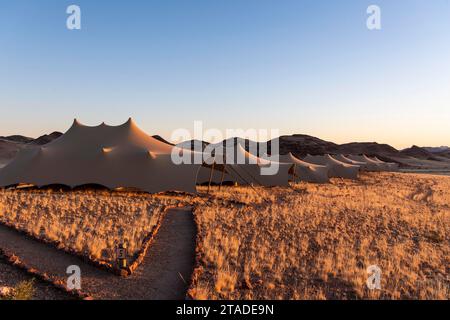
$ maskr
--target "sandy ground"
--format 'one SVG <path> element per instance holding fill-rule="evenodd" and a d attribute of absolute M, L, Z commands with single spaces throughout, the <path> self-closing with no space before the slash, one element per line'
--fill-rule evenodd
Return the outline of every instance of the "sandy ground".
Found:
<path fill-rule="evenodd" d="M 442 156 L 442 161 L 420 159 L 412 157 L 393 157 L 392 159 L 403 165 L 407 170 L 412 170 L 417 169 L 431 171 L 440 171 L 438 170 L 446 171 L 450 170 L 450 159 L 444 158 Z"/>
<path fill-rule="evenodd" d="M 71 265 L 78 265 L 81 270 L 83 291 L 92 294 L 95 299 L 183 299 L 186 295 L 189 280 L 194 266 L 195 244 L 195 226 L 191 210 L 174 209 L 168 211 L 153 244 L 147 253 L 146 259 L 131 277 L 124 279 L 85 263 L 77 258 L 54 248 L 38 242 L 6 227 L 0 226 L 0 247 L 14 253 L 29 265 L 57 279 L 67 281 L 66 268 Z"/>

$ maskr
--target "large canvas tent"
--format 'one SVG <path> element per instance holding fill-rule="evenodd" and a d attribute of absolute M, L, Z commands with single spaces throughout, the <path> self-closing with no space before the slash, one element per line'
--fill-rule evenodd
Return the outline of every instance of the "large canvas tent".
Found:
<path fill-rule="evenodd" d="M 211 182 L 215 184 L 221 184 L 224 182 L 229 182 L 236 183 L 240 185 L 256 185 L 268 187 L 277 186 L 289 186 L 289 169 L 291 165 L 272 161 L 258 157 L 248 152 L 238 143 L 236 147 L 226 148 L 220 147 L 216 147 L 213 157 L 205 155 L 205 162 L 209 164 L 200 169 L 197 181 L 199 183 L 208 183 L 211 176 Z M 263 168 L 267 168 L 274 165 L 278 166 L 278 171 L 273 174 L 263 174 Z"/>
<path fill-rule="evenodd" d="M 195 183 L 199 165 L 176 165 L 171 158 L 171 154 L 174 147 L 158 140 L 146 134 L 130 119 L 125 123 L 118 126 L 110 126 L 103 123 L 98 126 L 92 127 L 83 125 L 76 120 L 68 131 L 59 138 L 41 147 L 32 147 L 22 150 L 15 159 L 4 168 L 0 170 L 0 187 L 9 186 L 23 183 L 35 185 L 39 187 L 56 184 L 66 185 L 72 188 L 78 186 L 89 184 L 97 184 L 112 189 L 123 187 L 133 188 L 152 193 L 170 191 L 197 192 Z M 186 149 L 179 152 L 191 152 Z"/>
<path fill-rule="evenodd" d="M 356 165 L 347 164 L 339 161 L 333 158 L 329 154 L 320 156 L 307 155 L 303 160 L 310 163 L 326 166 L 329 170 L 329 177 L 335 177 L 351 179 L 357 179 L 360 167 Z"/>
<path fill-rule="evenodd" d="M 291 171 L 295 180 L 317 183 L 325 183 L 329 182 L 328 167 L 307 162 L 300 160 L 290 153 L 286 155 L 280 155 L 278 160 L 282 163 L 287 163 L 291 164 L 290 173 Z"/>

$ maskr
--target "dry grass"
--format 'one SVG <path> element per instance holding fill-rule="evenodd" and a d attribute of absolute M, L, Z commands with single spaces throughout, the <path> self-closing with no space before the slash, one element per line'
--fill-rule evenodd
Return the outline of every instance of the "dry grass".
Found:
<path fill-rule="evenodd" d="M 73 250 L 95 259 L 109 262 L 115 259 L 115 249 L 120 242 L 124 242 L 128 247 L 128 253 L 131 258 L 140 248 L 144 238 L 158 222 L 165 208 L 178 202 L 175 198 L 135 193 L 99 191 L 75 191 L 71 192 L 39 191 L 0 190 L 0 221 L 14 225 L 17 229 L 28 232 L 37 238 L 59 242 L 63 248 Z"/>
<path fill-rule="evenodd" d="M 61 242 L 64 246 L 98 259 L 109 261 L 114 259 L 113 250 L 121 239 L 127 239 L 130 256 L 138 251 L 144 238 L 160 218 L 165 206 L 196 204 L 195 216 L 199 231 L 197 247 L 199 257 L 189 294 L 198 299 L 449 299 L 450 177 L 387 173 L 374 173 L 362 176 L 360 181 L 346 181 L 334 179 L 331 184 L 318 185 L 302 183 L 290 188 L 264 188 L 236 187 L 214 188 L 212 201 L 206 203 L 198 198 L 185 196 L 154 196 L 138 193 L 95 191 L 75 191 L 71 192 L 0 190 L 0 221 L 7 222 L 38 237 Z M 366 288 L 367 268 L 371 265 L 377 265 L 382 269 L 381 290 L 370 291 Z"/>
<path fill-rule="evenodd" d="M 325 185 L 299 184 L 292 190 L 281 188 L 266 189 L 234 188 L 215 190 L 216 195 L 248 203 L 248 207 L 212 205 L 197 208 L 196 217 L 199 228 L 199 241 L 200 259 L 189 294 L 198 299 L 449 299 L 450 177 L 401 174 L 376 173 L 365 175 L 357 182 L 337 180 Z M 381 290 L 368 290 L 366 284 L 368 276 L 366 270 L 369 265 L 377 265 L 382 269 Z"/>

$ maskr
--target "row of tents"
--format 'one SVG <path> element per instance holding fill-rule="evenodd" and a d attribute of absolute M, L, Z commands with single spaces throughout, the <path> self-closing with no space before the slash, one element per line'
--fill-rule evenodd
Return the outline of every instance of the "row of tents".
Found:
<path fill-rule="evenodd" d="M 195 193 L 197 184 L 219 184 L 230 183 L 239 185 L 288 186 L 290 181 L 304 181 L 318 183 L 326 183 L 333 177 L 357 179 L 360 171 L 394 171 L 398 169 L 396 164 L 384 162 L 378 159 L 364 156 L 348 156 L 340 155 L 308 156 L 303 159 L 299 159 L 291 154 L 279 156 L 276 162 L 267 157 L 258 157 L 248 152 L 239 144 L 231 153 L 226 147 L 214 152 L 214 156 L 204 154 L 174 146 L 156 139 L 142 131 L 130 118 L 125 124 L 117 126 L 109 126 L 104 123 L 94 127 L 83 125 L 76 120 L 68 131 L 57 139 L 43 146 L 35 146 L 24 149 L 5 167 L 0 170 L 0 187 L 16 186 L 22 184 L 30 184 L 39 187 L 51 185 L 64 185 L 72 188 L 85 185 L 101 185 L 110 189 L 123 188 L 133 188 L 152 193 L 168 191 L 177 191 Z M 174 163 L 173 158 L 174 153 L 191 159 L 198 157 L 204 161 L 192 163 Z M 274 175 L 263 173 L 275 165 L 277 169 Z"/>
<path fill-rule="evenodd" d="M 251 184 L 267 186 L 282 185 L 288 185 L 290 181 L 300 181 L 316 183 L 328 183 L 331 178 L 358 179 L 360 171 L 373 172 L 391 172 L 398 171 L 398 164 L 392 163 L 384 162 L 375 157 L 371 158 L 365 155 L 350 155 L 346 156 L 341 154 L 337 155 L 308 155 L 302 160 L 290 153 L 286 155 L 279 155 L 278 160 L 279 172 L 273 176 L 267 176 L 259 174 L 260 168 L 267 164 L 267 158 L 259 158 L 260 162 L 257 166 L 249 164 L 244 165 L 240 164 L 226 164 L 219 167 L 203 166 L 200 170 L 198 177 L 198 182 L 202 184 L 221 184 L 226 183 Z M 239 144 L 238 146 L 239 152 L 249 154 Z M 241 175 L 246 176 L 247 183 L 240 178 Z"/>

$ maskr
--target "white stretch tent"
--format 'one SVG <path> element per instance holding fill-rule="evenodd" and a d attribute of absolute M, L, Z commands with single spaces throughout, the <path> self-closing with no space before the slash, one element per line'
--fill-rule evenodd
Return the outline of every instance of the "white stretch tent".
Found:
<path fill-rule="evenodd" d="M 167 191 L 179 191 L 195 193 L 197 188 L 195 183 L 199 165 L 175 165 L 171 158 L 172 149 L 176 148 L 183 152 L 189 152 L 162 142 L 148 135 L 136 126 L 131 118 L 125 123 L 118 126 L 110 126 L 103 123 L 98 126 L 93 127 L 82 125 L 76 119 L 68 131 L 59 138 L 41 147 L 28 148 L 21 151 L 15 159 L 0 171 L 0 186 L 9 186 L 23 183 L 35 185 L 39 187 L 55 184 L 60 184 L 74 187 L 89 184 L 97 184 L 112 189 L 123 187 L 133 188 L 152 193 Z"/>
<path fill-rule="evenodd" d="M 358 155 L 350 155 L 347 157 L 353 160 L 359 161 L 367 163 L 367 166 L 370 166 L 371 170 L 369 171 L 397 171 L 398 169 L 398 165 L 394 163 L 390 163 L 384 162 L 378 159 L 372 159 L 368 157 L 365 155 L 360 156 Z"/>
<path fill-rule="evenodd" d="M 279 158 L 281 163 L 288 163 L 292 164 L 291 169 L 294 174 L 295 178 L 301 181 L 317 183 L 325 183 L 329 182 L 329 178 L 328 173 L 329 169 L 325 166 L 306 162 L 301 160 L 297 158 L 291 153 L 285 155 L 280 155 Z"/>
<path fill-rule="evenodd" d="M 225 183 L 233 183 L 237 182 L 233 175 L 229 173 L 232 170 L 229 168 L 227 169 L 226 165 L 214 165 L 214 167 L 211 165 L 202 165 L 198 171 L 197 180 L 197 184 L 205 184 L 209 183 L 211 177 L 211 183 L 217 185 Z"/>
<path fill-rule="evenodd" d="M 399 169 L 399 165 L 397 163 L 385 162 L 381 160 L 376 157 L 372 157 L 374 158 L 368 158 L 378 163 L 387 167 L 388 171 L 398 171 Z"/>
<path fill-rule="evenodd" d="M 335 177 L 351 179 L 357 179 L 360 167 L 356 165 L 347 164 L 339 161 L 333 158 L 329 154 L 322 156 L 317 156 L 307 155 L 303 160 L 307 162 L 325 166 L 329 169 L 328 173 L 330 177 Z"/>
<path fill-rule="evenodd" d="M 384 166 L 379 163 L 376 162 L 371 159 L 370 159 L 364 155 L 363 156 L 355 155 L 349 155 L 348 158 L 352 160 L 361 162 L 365 163 L 365 167 L 364 165 L 365 170 L 370 171 L 385 171 L 387 170 L 387 166 Z"/>
<path fill-rule="evenodd" d="M 216 147 L 215 152 L 215 156 L 204 160 L 211 165 L 200 169 L 197 182 L 202 183 L 209 182 L 213 162 L 215 168 L 212 177 L 211 182 L 215 184 L 222 184 L 222 171 L 225 171 L 223 182 L 232 182 L 241 185 L 258 185 L 267 187 L 278 186 L 289 186 L 289 169 L 292 165 L 267 160 L 256 156 L 249 153 L 238 143 L 235 148 L 228 148 Z M 273 165 L 278 165 L 278 171 L 272 175 L 267 175 L 263 174 L 263 168 L 267 168 Z M 209 157 L 205 155 L 205 158 Z"/>

